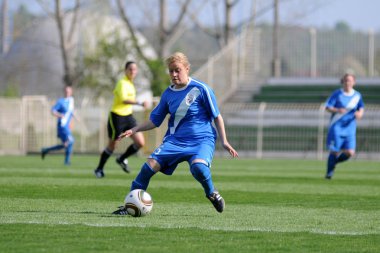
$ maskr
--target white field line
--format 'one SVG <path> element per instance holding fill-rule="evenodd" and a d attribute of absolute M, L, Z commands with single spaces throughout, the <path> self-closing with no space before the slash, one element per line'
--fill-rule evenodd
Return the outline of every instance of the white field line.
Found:
<path fill-rule="evenodd" d="M 202 230 L 219 231 L 242 232 L 262 232 L 269 233 L 267 232 L 280 233 L 307 233 L 324 235 L 349 236 L 354 236 L 373 235 L 378 233 L 361 232 L 349 231 L 329 231 L 310 229 L 312 230 L 289 230 L 289 231 L 278 229 L 271 229 L 260 227 L 256 227 L 245 229 L 233 228 L 229 229 L 217 227 L 209 227 L 207 228 L 195 226 L 169 226 L 171 225 L 152 226 L 144 224 L 125 224 L 127 223 L 119 224 L 107 224 L 97 223 L 79 222 L 58 221 L 53 223 L 49 222 L 39 221 L 30 221 L 26 222 L 12 221 L 2 221 L 0 224 L 28 224 L 51 225 L 80 225 L 92 227 L 124 227 L 147 228 L 151 228 L 174 229 L 185 229 L 194 228 Z"/>

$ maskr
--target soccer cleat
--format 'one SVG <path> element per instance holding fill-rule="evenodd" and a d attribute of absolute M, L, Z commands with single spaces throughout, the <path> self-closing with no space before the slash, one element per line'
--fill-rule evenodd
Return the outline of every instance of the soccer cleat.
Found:
<path fill-rule="evenodd" d="M 332 179 L 332 178 L 334 174 L 334 169 L 326 173 L 325 178 L 326 179 L 330 179 L 328 180 Z"/>
<path fill-rule="evenodd" d="M 97 178 L 103 178 L 105 175 L 102 169 L 97 169 L 93 171 L 95 172 L 94 173 Z"/>
<path fill-rule="evenodd" d="M 225 204 L 223 197 L 220 195 L 218 191 L 214 191 L 212 194 L 207 197 L 211 202 L 217 211 L 221 213 L 224 210 Z"/>
<path fill-rule="evenodd" d="M 41 158 L 43 161 L 45 157 L 47 153 L 47 151 L 45 149 L 41 149 Z"/>
<path fill-rule="evenodd" d="M 112 214 L 117 215 L 129 215 L 126 208 L 124 207 L 126 206 L 121 206 L 117 207 L 120 208 L 112 213 Z"/>
<path fill-rule="evenodd" d="M 130 173 L 130 168 L 128 166 L 128 160 L 126 159 L 123 161 L 118 158 L 116 158 L 116 163 L 120 165 L 123 171 L 127 173 Z"/>

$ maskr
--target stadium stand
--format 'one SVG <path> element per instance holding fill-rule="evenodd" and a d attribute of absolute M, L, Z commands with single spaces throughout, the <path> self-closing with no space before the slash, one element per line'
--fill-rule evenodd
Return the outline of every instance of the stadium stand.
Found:
<path fill-rule="evenodd" d="M 267 80 L 266 84 L 262 85 L 260 90 L 255 94 L 253 95 L 252 102 L 295 103 L 320 103 L 325 101 L 334 89 L 340 88 L 339 79 L 333 78 L 272 78 Z M 358 78 L 355 89 L 359 91 L 363 96 L 366 104 L 380 104 L 380 78 Z"/>

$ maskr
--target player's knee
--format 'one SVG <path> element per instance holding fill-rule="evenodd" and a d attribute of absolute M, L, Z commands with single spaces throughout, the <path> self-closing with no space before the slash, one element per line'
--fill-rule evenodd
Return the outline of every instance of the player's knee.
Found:
<path fill-rule="evenodd" d="M 146 164 L 147 162 L 147 164 L 153 171 L 157 172 L 161 170 L 161 166 L 160 165 L 156 160 L 152 158 L 148 158 Z"/>
<path fill-rule="evenodd" d="M 113 152 L 115 149 L 116 145 L 116 141 L 110 140 L 107 146 L 107 148 L 108 150 Z"/>
<path fill-rule="evenodd" d="M 145 146 L 145 141 L 144 137 L 141 133 L 137 133 L 134 138 L 134 143 L 137 148 L 143 148 L 141 147 Z"/>
<path fill-rule="evenodd" d="M 206 164 L 198 162 L 191 164 L 190 169 L 191 172 L 195 179 L 196 179 L 199 181 L 204 181 L 208 179 L 211 175 L 211 173 L 210 169 Z"/>
<path fill-rule="evenodd" d="M 74 138 L 68 138 L 67 141 L 66 140 L 63 144 L 65 148 L 71 148 L 73 146 L 74 142 Z"/>
<path fill-rule="evenodd" d="M 141 147 L 145 146 L 145 140 L 143 139 L 141 140 L 140 140 L 136 142 L 135 141 L 135 145 L 137 148 L 138 149 L 143 148 Z"/>
<path fill-rule="evenodd" d="M 344 152 L 348 158 L 349 158 L 355 155 L 355 151 L 353 150 L 348 150 Z"/>
<path fill-rule="evenodd" d="M 67 146 L 66 147 L 66 148 L 71 149 L 72 149 L 74 143 L 72 142 L 68 142 Z"/>

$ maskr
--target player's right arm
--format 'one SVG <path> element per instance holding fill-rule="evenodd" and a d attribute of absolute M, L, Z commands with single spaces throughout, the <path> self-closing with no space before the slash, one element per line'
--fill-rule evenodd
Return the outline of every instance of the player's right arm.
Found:
<path fill-rule="evenodd" d="M 130 105 L 138 105 L 143 107 L 146 108 L 148 107 L 148 103 L 147 101 L 139 102 L 136 100 L 128 99 L 126 99 L 122 101 L 123 104 Z"/>
<path fill-rule="evenodd" d="M 58 118 L 63 118 L 64 116 L 64 114 L 60 113 L 59 110 L 60 110 L 62 106 L 61 103 L 61 99 L 59 99 L 56 103 L 51 109 L 51 111 L 52 115 Z"/>
<path fill-rule="evenodd" d="M 53 110 L 52 113 L 52 115 L 58 118 L 62 118 L 65 116 L 57 111 Z"/>
<path fill-rule="evenodd" d="M 327 100 L 325 104 L 325 110 L 331 113 L 335 113 L 342 114 L 346 113 L 347 110 L 343 107 L 340 108 L 336 107 L 339 94 L 340 94 L 340 90 L 337 90 L 332 93 L 332 94 Z"/>
<path fill-rule="evenodd" d="M 134 128 L 128 130 L 119 135 L 117 140 L 119 140 L 125 137 L 129 137 L 138 132 L 147 131 L 156 128 L 156 126 L 151 120 L 147 120 L 147 121 L 134 127 Z"/>
<path fill-rule="evenodd" d="M 346 109 L 344 108 L 328 107 L 326 107 L 326 110 L 331 113 L 338 113 L 342 114 L 346 112 Z"/>

